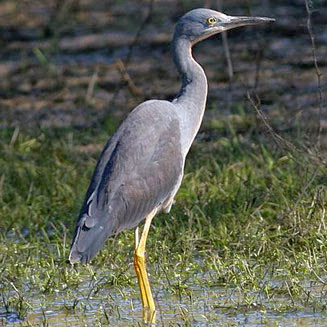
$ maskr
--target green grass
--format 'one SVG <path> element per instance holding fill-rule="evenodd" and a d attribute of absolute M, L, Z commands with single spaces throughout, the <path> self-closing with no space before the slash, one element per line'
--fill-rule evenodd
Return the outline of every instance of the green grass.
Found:
<path fill-rule="evenodd" d="M 300 312 L 319 312 L 324 316 L 326 308 L 325 286 L 326 268 L 326 229 L 325 216 L 327 196 L 327 169 L 305 153 L 282 151 L 272 145 L 272 141 L 250 129 L 249 133 L 238 132 L 239 120 L 233 126 L 233 119 L 224 130 L 218 122 L 220 135 L 209 141 L 197 141 L 188 157 L 185 177 L 171 214 L 158 216 L 154 220 L 148 241 L 147 258 L 154 292 L 163 307 L 160 312 L 168 326 L 189 326 L 199 319 L 214 323 L 221 316 L 226 318 L 258 311 L 264 319 L 266 313 L 277 314 Z M 128 231 L 109 241 L 90 266 L 71 268 L 66 262 L 75 222 L 95 164 L 107 136 L 107 132 L 99 128 L 95 130 L 67 130 L 33 131 L 1 130 L 0 183 L 0 312 L 17 312 L 30 325 L 51 326 L 51 318 L 46 310 L 53 310 L 61 315 L 72 316 L 84 322 L 89 320 L 88 312 L 92 312 L 93 325 L 110 324 L 117 326 L 117 320 L 126 319 L 126 313 L 121 312 L 121 302 L 130 307 L 129 298 L 134 299 L 132 307 L 139 304 L 136 280 L 132 266 L 133 244 L 133 231 Z M 176 303 L 174 318 L 165 318 L 165 298 Z M 199 309 L 199 298 L 207 300 L 200 318 L 195 315 Z M 245 124 L 250 124 L 247 118 Z"/>

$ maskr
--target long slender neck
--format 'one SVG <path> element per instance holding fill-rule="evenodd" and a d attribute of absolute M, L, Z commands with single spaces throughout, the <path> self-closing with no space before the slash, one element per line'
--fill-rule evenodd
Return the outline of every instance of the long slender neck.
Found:
<path fill-rule="evenodd" d="M 182 38 L 174 37 L 173 42 L 173 56 L 175 64 L 181 76 L 182 80 L 182 86 L 180 92 L 174 100 L 175 101 L 187 103 L 193 103 L 201 106 L 201 107 L 205 105 L 206 100 L 207 96 L 207 81 L 206 76 L 202 68 L 194 59 L 192 55 L 192 45 L 190 41 L 186 39 Z"/>
<path fill-rule="evenodd" d="M 176 106 L 176 111 L 180 118 L 182 142 L 182 150 L 187 153 L 200 127 L 204 113 L 207 96 L 207 81 L 206 76 L 202 68 L 194 59 L 192 55 L 192 45 L 190 41 L 184 38 L 173 37 L 173 53 L 174 61 L 182 79 L 182 86 L 179 93 L 173 101 Z"/>

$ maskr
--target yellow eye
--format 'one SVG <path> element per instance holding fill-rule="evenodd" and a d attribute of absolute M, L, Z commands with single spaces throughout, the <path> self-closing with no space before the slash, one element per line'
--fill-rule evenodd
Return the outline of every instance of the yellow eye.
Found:
<path fill-rule="evenodd" d="M 207 20 L 207 24 L 210 25 L 212 25 L 216 23 L 217 21 L 218 20 L 214 17 L 209 17 Z"/>

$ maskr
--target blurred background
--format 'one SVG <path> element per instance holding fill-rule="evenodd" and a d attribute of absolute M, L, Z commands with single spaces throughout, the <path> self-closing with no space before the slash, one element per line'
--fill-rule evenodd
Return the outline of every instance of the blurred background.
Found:
<path fill-rule="evenodd" d="M 170 41 L 174 24 L 179 17 L 192 8 L 203 7 L 218 9 L 231 15 L 253 15 L 275 17 L 277 23 L 266 26 L 241 28 L 229 32 L 223 46 L 221 35 L 203 42 L 194 49 L 195 57 L 205 69 L 209 83 L 209 97 L 205 121 L 202 133 L 210 137 L 221 127 L 217 117 L 254 111 L 247 98 L 248 91 L 261 103 L 260 109 L 277 123 L 276 128 L 281 131 L 293 129 L 303 121 L 301 128 L 312 133 L 321 125 L 326 128 L 326 115 L 324 94 L 326 87 L 327 39 L 327 8 L 325 0 L 308 0 L 307 7 L 305 0 L 272 1 L 238 0 L 222 1 L 159 1 L 117 1 L 65 0 L 41 1 L 0 1 L 0 128 L 14 127 L 27 128 L 64 128 L 68 127 L 87 128 L 101 124 L 111 132 L 130 110 L 143 100 L 152 98 L 172 99 L 179 90 L 180 81 L 170 56 Z M 248 118 L 243 118 L 236 124 L 241 130 L 248 127 Z M 311 37 L 314 37 L 316 59 L 319 67 L 315 67 Z M 311 19 L 311 36 L 308 30 L 308 19 L 309 15 Z M 228 66 L 229 60 L 233 74 Z"/>
<path fill-rule="evenodd" d="M 128 113 L 141 102 L 148 99 L 173 99 L 180 89 L 180 81 L 170 54 L 170 42 L 175 22 L 188 10 L 198 7 L 217 9 L 231 15 L 266 16 L 276 18 L 275 24 L 235 29 L 202 42 L 194 47 L 194 56 L 206 71 L 209 87 L 207 107 L 201 130 L 188 156 L 184 180 L 170 215 L 160 215 L 153 221 L 147 247 L 150 278 L 157 303 L 160 326 L 291 326 L 326 326 L 327 228 L 326 224 L 327 190 L 326 152 L 327 146 L 326 74 L 327 70 L 327 0 L 222 0 L 218 1 L 160 0 L 46 0 L 0 0 L 0 325 L 11 326 L 141 326 L 141 308 L 132 261 L 133 249 L 133 230 L 110 239 L 91 265 L 71 267 L 67 261 L 74 225 L 93 171 L 104 144 Z"/>

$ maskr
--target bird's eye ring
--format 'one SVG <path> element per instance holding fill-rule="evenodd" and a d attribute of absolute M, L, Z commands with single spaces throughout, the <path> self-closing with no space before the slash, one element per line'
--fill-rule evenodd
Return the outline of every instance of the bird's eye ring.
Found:
<path fill-rule="evenodd" d="M 210 25 L 212 25 L 216 23 L 217 21 L 218 20 L 214 17 L 209 17 L 207 20 L 207 24 Z"/>

